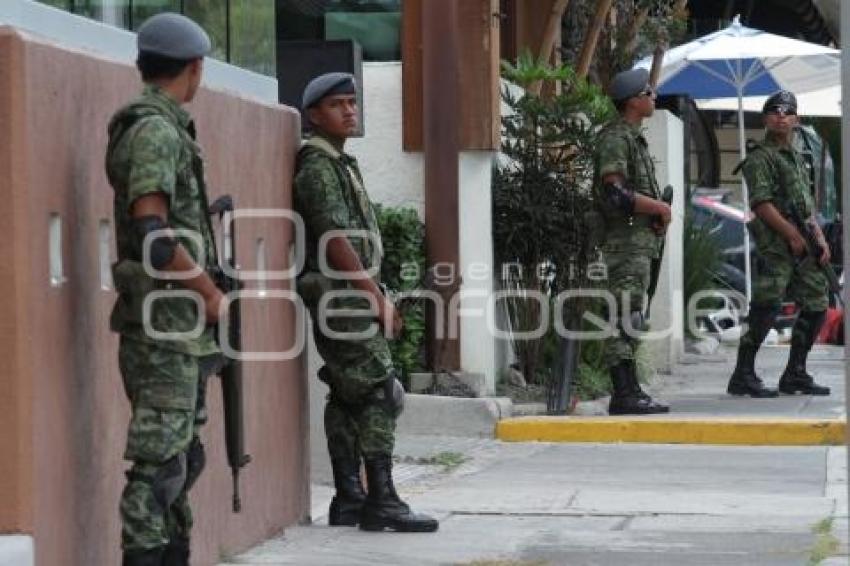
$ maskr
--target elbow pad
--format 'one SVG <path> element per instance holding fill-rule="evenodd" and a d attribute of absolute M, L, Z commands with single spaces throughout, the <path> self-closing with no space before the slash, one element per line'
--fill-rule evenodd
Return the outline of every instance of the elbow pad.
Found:
<path fill-rule="evenodd" d="M 636 198 L 633 190 L 618 182 L 609 182 L 603 184 L 602 191 L 604 200 L 610 207 L 621 210 L 627 215 L 632 215 L 634 212 Z"/>
<path fill-rule="evenodd" d="M 138 251 L 138 257 L 144 262 L 144 247 L 146 238 L 151 238 L 149 256 L 151 266 L 157 270 L 161 270 L 170 263 L 174 256 L 178 241 L 168 233 L 159 232 L 170 228 L 160 217 L 153 215 L 131 218 L 131 229 L 133 234 L 134 246 Z"/>

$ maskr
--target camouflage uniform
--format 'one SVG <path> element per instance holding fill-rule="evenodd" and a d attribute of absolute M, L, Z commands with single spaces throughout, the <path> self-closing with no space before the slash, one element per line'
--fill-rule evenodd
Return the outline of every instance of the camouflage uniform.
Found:
<path fill-rule="evenodd" d="M 371 338 L 349 340 L 326 336 L 320 329 L 317 308 L 322 295 L 330 291 L 354 290 L 348 281 L 329 278 L 319 271 L 318 242 L 322 235 L 331 230 L 364 230 L 373 235 L 373 239 L 350 237 L 350 242 L 365 269 L 379 268 L 382 254 L 379 229 L 373 206 L 367 194 L 355 159 L 337 150 L 330 142 L 315 134 L 300 151 L 294 187 L 294 207 L 305 221 L 307 259 L 304 273 L 299 278 L 298 289 L 311 313 L 317 349 L 325 363 L 318 375 L 330 388 L 325 414 L 325 427 L 329 451 L 332 459 L 359 460 L 360 455 L 392 454 L 396 419 L 385 410 L 378 393 L 392 371 L 392 361 L 387 340 L 380 331 Z M 375 323 L 374 314 L 358 318 L 326 317 L 327 325 L 333 331 L 345 333 L 362 332 Z M 369 310 L 369 302 L 366 298 L 336 297 L 328 303 L 328 309 L 346 309 Z"/>
<path fill-rule="evenodd" d="M 746 327 L 739 344 L 736 366 L 727 387 L 729 394 L 757 397 L 776 397 L 777 390 L 767 388 L 755 372 L 755 356 L 773 324 L 783 298 L 789 295 L 801 308 L 793 328 L 788 364 L 779 381 L 779 391 L 791 394 L 798 392 L 819 395 L 829 395 L 829 388 L 818 385 L 805 369 L 807 356 L 823 323 L 828 305 L 828 283 L 815 258 L 809 255 L 801 259 L 794 257 L 786 240 L 757 215 L 749 226 L 758 251 L 752 274 L 752 295 Z M 813 198 L 809 186 L 809 173 L 801 154 L 790 146 L 782 145 L 777 136 L 768 131 L 763 142 L 752 146 L 748 157 L 741 165 L 749 192 L 749 205 L 754 209 L 765 202 L 771 204 L 787 219 L 792 209 L 803 219 L 811 218 L 814 210 Z"/>
<path fill-rule="evenodd" d="M 608 291 L 615 297 L 618 320 L 644 310 L 644 298 L 650 283 L 651 261 L 659 257 L 661 238 L 655 234 L 651 227 L 652 217 L 645 215 L 628 215 L 622 210 L 612 205 L 599 191 L 603 190 L 601 179 L 608 174 L 621 174 L 633 190 L 650 198 L 659 199 L 660 191 L 656 180 L 654 163 L 648 151 L 648 145 L 639 126 L 631 125 L 620 118 L 608 126 L 601 132 L 595 155 L 596 182 L 595 187 L 595 200 L 604 220 L 604 241 L 602 249 L 607 268 Z M 607 341 L 605 352 L 606 360 L 609 366 L 614 366 L 626 360 L 634 360 L 638 342 L 630 337 L 619 333 Z"/>
<path fill-rule="evenodd" d="M 799 262 L 793 257 L 786 241 L 757 216 L 749 225 L 759 253 L 753 273 L 753 304 L 778 305 L 787 294 L 797 302 L 803 311 L 825 311 L 828 305 L 826 278 L 817 266 L 815 259 L 809 256 Z M 754 209 L 763 202 L 770 202 L 787 218 L 792 205 L 805 220 L 812 215 L 814 208 L 813 198 L 809 189 L 809 174 L 803 159 L 799 152 L 789 147 L 780 146 L 769 133 L 763 143 L 754 146 L 742 167 L 749 192 L 750 207 Z"/>
<path fill-rule="evenodd" d="M 143 326 L 143 302 L 146 295 L 154 290 L 180 289 L 179 283 L 165 283 L 144 273 L 141 245 L 132 233 L 130 210 L 133 202 L 146 194 L 165 193 L 169 203 L 168 224 L 175 229 L 184 229 L 200 236 L 201 250 L 193 239 L 178 234 L 178 239 L 196 262 L 203 266 L 217 261 L 209 218 L 200 149 L 196 143 L 194 125 L 188 113 L 157 86 L 146 86 L 140 97 L 116 113 L 110 122 L 106 166 L 107 175 L 113 188 L 118 261 L 113 267 L 113 279 L 119 294 L 109 322 L 113 331 L 120 333 L 119 364 L 132 412 L 124 458 L 132 462 L 120 505 L 123 526 L 122 545 L 125 550 L 150 549 L 188 538 L 193 521 L 186 494 L 203 467 L 204 456 L 197 430 L 207 420 L 204 408 L 205 380 L 221 358 L 210 327 L 205 327 L 198 337 L 182 339 L 150 336 Z M 197 307 L 192 299 L 171 297 L 154 301 L 149 323 L 156 332 L 186 333 L 198 326 Z"/>

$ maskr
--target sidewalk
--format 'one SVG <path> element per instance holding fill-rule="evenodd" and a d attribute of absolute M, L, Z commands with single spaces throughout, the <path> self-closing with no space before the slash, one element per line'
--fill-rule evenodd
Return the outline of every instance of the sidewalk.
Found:
<path fill-rule="evenodd" d="M 672 376 L 662 376 L 657 386 L 648 388 L 652 395 L 671 404 L 671 413 L 662 415 L 629 417 L 529 417 L 501 420 L 497 429 L 497 437 L 504 440 L 523 441 L 645 442 L 662 443 L 770 445 L 843 445 L 846 438 L 845 385 L 843 365 L 843 349 L 835 346 L 816 346 L 810 355 L 809 368 L 820 382 L 832 388 L 832 395 L 824 397 L 782 395 L 771 399 L 757 399 L 729 396 L 725 391 L 736 353 L 734 348 L 725 347 L 716 354 L 705 356 L 689 355 Z M 784 367 L 788 353 L 788 346 L 764 346 L 758 357 L 757 370 L 768 385 L 774 387 Z"/>
<path fill-rule="evenodd" d="M 599 565 L 603 566 L 848 565 L 847 454 L 844 446 L 745 446 L 512 442 L 485 439 L 405 435 L 398 437 L 396 475 L 400 493 L 416 510 L 431 513 L 442 521 L 439 532 L 431 534 L 366 533 L 354 528 L 328 528 L 325 516 L 332 491 L 327 483 L 313 486 L 313 525 L 292 527 L 282 535 L 242 555 L 230 559 L 221 565 L 422 565 L 455 564 L 473 566 Z M 672 420 L 679 412 L 701 419 L 717 415 L 731 417 L 766 417 L 797 420 L 811 417 L 833 419 L 843 417 L 843 366 L 841 349 L 819 349 L 812 354 L 811 367 L 834 392 L 826 400 L 798 397 L 767 400 L 733 399 L 724 394 L 732 351 L 683 367 L 655 392 L 673 404 Z M 759 359 L 759 368 L 766 382 L 774 383 L 788 350 L 769 348 Z"/>

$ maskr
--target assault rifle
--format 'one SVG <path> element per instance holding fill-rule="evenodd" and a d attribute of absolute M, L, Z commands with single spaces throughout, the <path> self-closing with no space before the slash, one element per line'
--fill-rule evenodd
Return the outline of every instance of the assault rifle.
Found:
<path fill-rule="evenodd" d="M 800 233 L 803 237 L 806 243 L 806 252 L 808 256 L 811 256 L 815 263 L 825 276 L 828 282 L 830 292 L 837 297 L 843 308 L 844 304 L 841 286 L 832 267 L 831 262 L 823 266 L 820 262 L 820 255 L 821 245 L 813 228 L 808 222 L 804 221 L 794 205 L 792 204 L 789 210 L 788 218 Z"/>
<path fill-rule="evenodd" d="M 661 263 L 663 258 L 666 236 L 662 240 L 659 253 L 659 257 L 651 260 L 650 282 L 647 292 L 647 305 L 645 318 L 648 322 L 650 314 L 651 303 L 657 288 L 658 280 L 660 273 Z M 672 207 L 674 195 L 674 188 L 670 185 L 666 185 L 662 192 L 661 200 Z M 653 220 L 653 225 L 661 222 L 660 218 L 655 217 Z"/>
<path fill-rule="evenodd" d="M 225 431 L 225 440 L 228 463 L 232 471 L 233 485 L 233 513 L 241 512 L 238 479 L 240 470 L 251 461 L 250 455 L 246 454 L 244 435 L 244 423 L 242 377 L 242 363 L 240 359 L 229 358 L 219 373 L 222 387 Z M 241 352 L 241 311 L 239 299 L 229 294 L 240 290 L 243 286 L 239 280 L 231 275 L 236 272 L 237 264 L 235 255 L 236 243 L 232 220 L 225 222 L 226 216 L 234 210 L 232 197 L 226 195 L 217 199 L 209 208 L 209 215 L 218 215 L 223 228 L 222 241 L 223 247 L 222 262 L 229 270 L 218 268 L 213 275 L 216 284 L 229 299 L 227 322 L 227 342 L 230 348 L 236 352 Z M 219 327 L 215 333 L 219 340 Z"/>

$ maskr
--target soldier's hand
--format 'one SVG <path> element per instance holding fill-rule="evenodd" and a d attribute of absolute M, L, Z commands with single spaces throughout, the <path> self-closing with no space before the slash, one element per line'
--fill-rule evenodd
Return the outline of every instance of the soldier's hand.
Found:
<path fill-rule="evenodd" d="M 395 339 L 400 336 L 403 326 L 403 320 L 400 313 L 390 299 L 386 297 L 382 297 L 379 303 L 379 310 L 378 314 L 379 322 L 391 339 Z"/>
<path fill-rule="evenodd" d="M 819 263 L 823 266 L 828 265 L 831 259 L 831 253 L 828 245 L 824 242 L 820 242 L 821 254 L 819 258 Z"/>
<path fill-rule="evenodd" d="M 656 201 L 656 210 L 653 224 L 653 228 L 658 235 L 664 234 L 672 219 L 672 209 L 666 202 L 660 201 Z"/>
<path fill-rule="evenodd" d="M 207 297 L 205 297 L 204 304 L 207 324 L 214 324 L 218 322 L 220 318 L 220 313 L 225 312 L 228 300 L 221 291 L 216 288 L 214 293 Z"/>
<path fill-rule="evenodd" d="M 793 255 L 797 257 L 805 255 L 807 250 L 807 245 L 805 240 L 799 232 L 798 230 L 794 229 L 792 234 L 790 238 L 788 239 L 788 243 Z"/>

